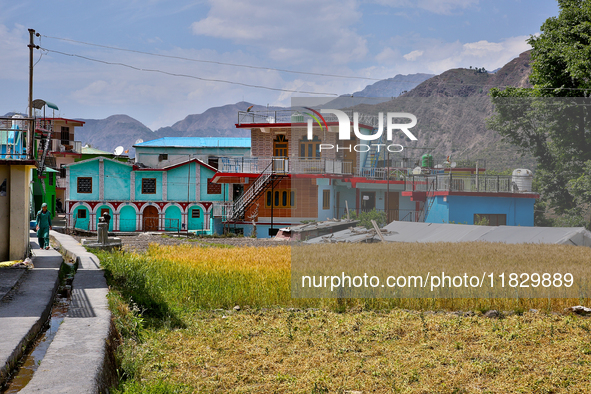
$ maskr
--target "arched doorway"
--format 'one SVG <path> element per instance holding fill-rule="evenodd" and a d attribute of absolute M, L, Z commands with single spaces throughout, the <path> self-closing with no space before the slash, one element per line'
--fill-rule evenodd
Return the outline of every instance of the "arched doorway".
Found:
<path fill-rule="evenodd" d="M 165 231 L 179 231 L 181 228 L 182 217 L 181 212 L 178 206 L 170 206 L 166 209 L 165 216 Z"/>
<path fill-rule="evenodd" d="M 145 208 L 143 212 L 143 225 L 144 231 L 158 231 L 159 227 L 159 219 L 158 210 L 155 206 L 151 205 Z"/>
<path fill-rule="evenodd" d="M 97 231 L 98 229 L 99 218 L 103 216 L 104 213 L 107 213 L 111 218 L 109 222 L 108 232 L 109 231 L 113 231 L 113 226 L 114 220 L 113 213 L 111 209 L 111 208 L 106 205 L 101 205 L 97 210 L 96 219 Z"/>
<path fill-rule="evenodd" d="M 120 231 L 125 232 L 132 232 L 136 231 L 136 214 L 135 209 L 131 206 L 123 206 L 120 212 L 120 216 L 119 223 Z"/>

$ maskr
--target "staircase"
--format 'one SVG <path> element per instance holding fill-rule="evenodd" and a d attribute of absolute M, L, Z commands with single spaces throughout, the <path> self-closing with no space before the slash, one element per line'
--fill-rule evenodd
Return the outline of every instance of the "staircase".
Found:
<path fill-rule="evenodd" d="M 379 153 L 377 145 L 380 144 L 385 144 L 386 133 L 382 133 L 381 137 L 376 141 L 370 145 L 370 150 L 366 156 L 363 167 L 366 168 L 371 169 L 372 175 L 379 162 L 380 158 L 384 157 L 386 147 L 381 145 Z"/>
<path fill-rule="evenodd" d="M 250 188 L 245 191 L 237 200 L 235 200 L 232 208 L 232 212 L 228 216 L 228 221 L 232 222 L 243 219 L 246 211 L 268 187 L 272 183 L 277 179 L 281 178 L 285 175 L 284 171 L 279 171 L 283 174 L 277 174 L 274 167 L 274 162 L 272 159 L 271 162 L 262 172 Z"/>
<path fill-rule="evenodd" d="M 429 197 L 429 194 L 435 190 L 435 186 L 436 178 L 433 178 L 428 180 L 428 185 L 426 195 L 426 199 L 423 205 L 423 209 L 419 215 L 419 221 L 424 222 L 425 222 L 426 218 L 426 217 L 432 206 L 434 202 L 435 198 L 435 196 L 433 196 Z"/>

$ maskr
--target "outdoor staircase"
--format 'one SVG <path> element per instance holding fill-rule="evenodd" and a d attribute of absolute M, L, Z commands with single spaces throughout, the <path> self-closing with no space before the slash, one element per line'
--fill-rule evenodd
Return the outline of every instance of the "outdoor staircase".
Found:
<path fill-rule="evenodd" d="M 39 162 L 38 169 L 38 177 L 42 177 L 44 173 L 46 165 L 47 154 L 48 154 L 50 143 L 51 145 L 51 136 L 53 127 L 52 129 L 51 127 L 46 138 L 43 151 L 42 156 Z M 43 193 L 45 196 L 45 183 L 42 179 L 41 184 L 43 189 Z"/>
<path fill-rule="evenodd" d="M 432 206 L 434 202 L 435 198 L 435 196 L 429 196 L 429 194 L 435 190 L 435 179 L 429 179 L 428 184 L 425 201 L 423 204 L 423 208 L 420 214 L 419 215 L 419 221 L 424 222 L 425 222 L 426 218 L 426 217 Z"/>
<path fill-rule="evenodd" d="M 365 158 L 363 166 L 366 170 L 369 170 L 369 175 L 373 176 L 378 165 L 380 159 L 385 160 L 385 146 L 381 146 L 378 153 L 378 144 L 385 144 L 386 140 L 386 133 L 382 133 L 382 135 L 377 141 L 373 141 L 370 145 L 370 149 L 368 153 Z"/>
<path fill-rule="evenodd" d="M 234 222 L 240 220 L 244 220 L 244 216 L 246 211 L 273 182 L 286 176 L 285 172 L 278 173 L 274 168 L 274 161 L 272 160 L 270 164 L 265 168 L 250 188 L 245 191 L 234 203 L 232 207 L 232 211 L 228 216 L 228 222 Z"/>

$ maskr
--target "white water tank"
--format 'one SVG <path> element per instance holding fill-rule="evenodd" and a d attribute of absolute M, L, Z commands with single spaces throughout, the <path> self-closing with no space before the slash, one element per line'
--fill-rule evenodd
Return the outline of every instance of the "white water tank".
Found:
<path fill-rule="evenodd" d="M 513 191 L 518 192 L 532 192 L 533 176 L 533 171 L 526 169 L 515 169 L 512 174 L 512 185 L 514 186 Z"/>

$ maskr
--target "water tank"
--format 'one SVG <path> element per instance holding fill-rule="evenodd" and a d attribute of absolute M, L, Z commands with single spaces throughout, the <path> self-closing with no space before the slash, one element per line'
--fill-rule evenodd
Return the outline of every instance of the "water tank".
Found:
<path fill-rule="evenodd" d="M 303 123 L 305 122 L 304 117 L 304 115 L 299 113 L 295 113 L 291 115 L 291 122 L 294 123 Z"/>
<path fill-rule="evenodd" d="M 424 168 L 433 168 L 434 166 L 433 156 L 430 154 L 424 154 L 421 159 L 421 166 Z"/>
<path fill-rule="evenodd" d="M 525 169 L 515 169 L 512 174 L 512 185 L 514 186 L 513 191 L 520 192 L 532 192 L 533 174 L 531 170 Z"/>

